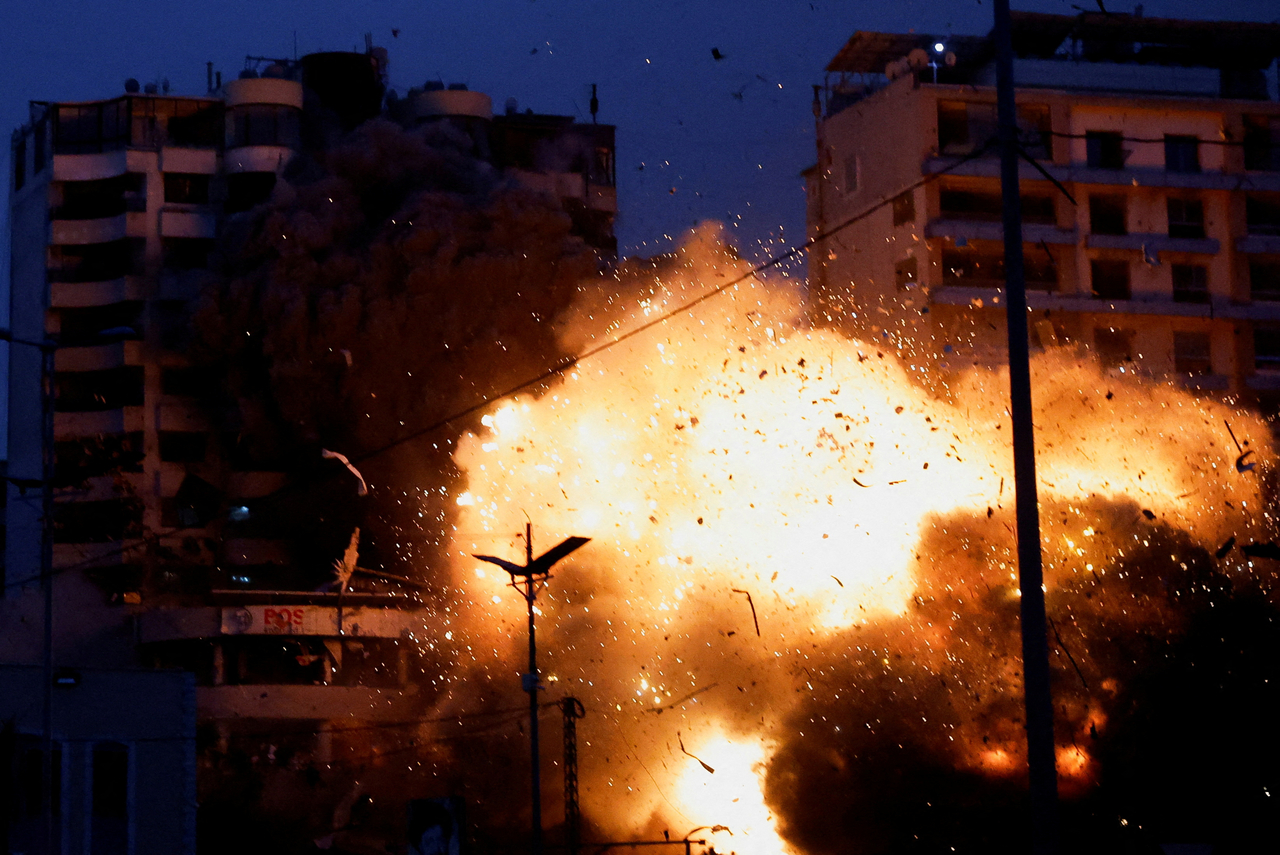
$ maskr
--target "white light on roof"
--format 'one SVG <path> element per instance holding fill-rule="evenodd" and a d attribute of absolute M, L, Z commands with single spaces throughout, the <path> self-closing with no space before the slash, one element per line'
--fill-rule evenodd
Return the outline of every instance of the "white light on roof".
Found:
<path fill-rule="evenodd" d="M 941 42 L 936 42 L 933 46 L 934 50 L 939 53 L 943 52 L 946 46 Z"/>

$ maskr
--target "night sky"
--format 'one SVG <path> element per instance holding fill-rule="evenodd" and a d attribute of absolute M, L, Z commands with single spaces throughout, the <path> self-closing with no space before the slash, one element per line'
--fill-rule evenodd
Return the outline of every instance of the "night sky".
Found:
<path fill-rule="evenodd" d="M 392 0 L 374 3 L 223 0 L 218 3 L 45 0 L 37 3 L 9 4 L 0 33 L 5 72 L 0 79 L 0 123 L 12 130 L 25 120 L 28 100 L 92 100 L 121 94 L 126 77 L 148 83 L 168 79 L 175 94 L 203 94 L 208 60 L 228 79 L 239 73 L 246 55 L 287 57 L 312 51 L 363 49 L 365 32 L 390 51 L 390 83 L 401 93 L 430 79 L 459 82 L 491 95 L 497 110 L 510 98 L 537 112 L 567 114 L 589 121 L 590 83 L 599 84 L 600 121 L 617 125 L 620 252 L 646 254 L 669 246 L 672 238 L 697 221 L 711 218 L 729 223 L 740 248 L 752 257 L 803 238 L 803 197 L 800 171 L 812 162 L 811 84 L 821 82 L 823 67 L 856 29 L 981 34 L 991 29 L 991 0 L 919 0 L 836 2 L 828 0 L 661 0 L 594 2 L 580 0 L 482 0 L 452 4 Z M 1146 3 L 1147 16 L 1203 17 L 1208 13 L 1241 20 L 1274 20 L 1277 9 L 1271 0 L 1236 0 L 1215 4 L 1186 0 Z M 1071 0 L 1021 0 L 1017 8 L 1072 15 Z M 8 241 L 0 250 L 0 270 L 8 283 Z M 10 148 L 0 148 L 7 177 Z M 0 214 L 7 235 L 7 205 Z"/>

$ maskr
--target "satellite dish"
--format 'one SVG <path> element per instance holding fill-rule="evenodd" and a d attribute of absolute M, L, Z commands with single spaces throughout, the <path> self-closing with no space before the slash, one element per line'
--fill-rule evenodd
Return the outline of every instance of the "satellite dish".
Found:
<path fill-rule="evenodd" d="M 911 70 L 921 70 L 929 66 L 929 58 L 927 52 L 920 48 L 914 48 L 907 56 L 906 60 L 908 65 Z"/>
<path fill-rule="evenodd" d="M 124 83 L 124 89 L 126 93 L 135 94 L 140 91 L 140 84 L 138 80 L 134 78 L 129 78 Z"/>
<path fill-rule="evenodd" d="M 948 51 L 944 56 L 944 64 L 948 67 L 955 67 L 958 58 L 954 52 Z"/>

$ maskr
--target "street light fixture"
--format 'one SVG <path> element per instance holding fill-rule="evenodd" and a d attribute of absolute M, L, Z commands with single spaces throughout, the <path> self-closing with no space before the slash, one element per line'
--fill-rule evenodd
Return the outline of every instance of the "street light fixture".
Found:
<path fill-rule="evenodd" d="M 534 612 L 534 604 L 539 587 L 547 582 L 551 566 L 587 543 L 591 539 L 577 536 L 567 538 L 536 559 L 533 558 L 532 525 L 527 522 L 525 533 L 525 565 L 518 565 L 495 556 L 473 555 L 476 559 L 499 566 L 511 575 L 511 586 L 523 596 L 527 604 L 529 655 L 529 671 L 521 676 L 523 689 L 529 694 L 532 779 L 531 855 L 540 855 L 542 848 L 542 831 L 537 691 L 541 688 L 537 669 Z"/>

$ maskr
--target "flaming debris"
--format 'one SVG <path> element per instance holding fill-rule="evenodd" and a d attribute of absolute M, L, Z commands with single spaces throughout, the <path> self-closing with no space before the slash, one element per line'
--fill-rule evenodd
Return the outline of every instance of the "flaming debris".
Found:
<path fill-rule="evenodd" d="M 515 598 L 501 595 L 506 575 L 487 572 L 469 556 L 507 542 L 529 516 L 547 538 L 582 531 L 595 540 L 557 574 L 540 607 L 549 671 L 588 708 L 580 730 L 583 815 L 610 839 L 716 824 L 715 848 L 749 855 L 862 851 L 1002 838 L 991 810 L 1010 803 L 1024 768 L 1012 498 L 1003 485 L 1011 467 L 1005 374 L 979 370 L 939 375 L 797 321 L 798 292 L 748 281 L 719 298 L 575 366 L 560 385 L 501 402 L 458 442 L 455 459 L 467 482 L 455 492 L 451 564 L 453 599 L 430 630 L 455 664 L 439 704 L 449 708 L 480 692 L 515 697 L 522 613 Z M 1047 597 L 1053 628 L 1059 774 L 1065 794 L 1088 815 L 1079 828 L 1109 828 L 1115 781 L 1135 776 L 1177 802 L 1176 788 L 1106 764 L 1151 748 L 1146 737 L 1128 741 L 1147 689 L 1198 655 L 1190 642 L 1230 611 L 1268 627 L 1274 571 L 1236 553 L 1219 563 L 1211 552 L 1230 538 L 1255 541 L 1273 529 L 1258 472 L 1239 471 L 1226 417 L 1264 461 L 1270 457 L 1269 428 L 1254 414 L 1162 385 L 1100 372 L 1092 362 L 1061 350 L 1038 355 L 1033 363 Z M 741 272 L 739 264 L 704 232 L 662 269 L 624 269 L 609 287 L 588 289 L 559 329 L 566 351 L 623 331 Z M 1240 677 L 1231 692 L 1269 693 L 1262 670 Z M 748 586 L 757 592 L 755 632 L 740 604 Z M 1213 766 L 1189 737 L 1190 768 Z M 1262 790 L 1240 786 L 1231 793 L 1257 802 Z M 1152 817 L 1173 815 L 1143 795 Z"/>

